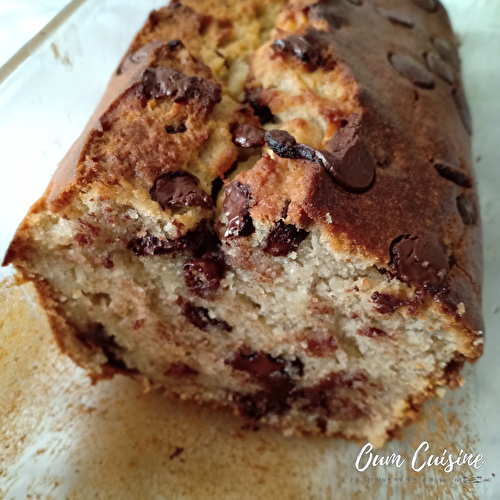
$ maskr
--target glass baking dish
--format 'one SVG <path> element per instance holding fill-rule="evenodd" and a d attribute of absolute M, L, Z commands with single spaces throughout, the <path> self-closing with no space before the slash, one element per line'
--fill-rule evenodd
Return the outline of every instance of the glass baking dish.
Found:
<path fill-rule="evenodd" d="M 354 467 L 361 445 L 337 440 L 287 438 L 267 430 L 246 425 L 229 415 L 165 399 L 158 392 L 120 376 L 93 386 L 84 373 L 58 351 L 49 330 L 45 314 L 37 304 L 31 285 L 16 286 L 4 268 L 0 288 L 0 498 L 31 498 L 224 499 L 269 498 L 307 499 L 500 498 L 500 475 L 500 441 L 498 429 L 500 364 L 497 359 L 500 348 L 498 330 L 500 314 L 500 168 L 498 117 L 500 113 L 500 67 L 493 59 L 500 51 L 500 3 L 484 0 L 448 0 L 444 2 L 461 41 L 464 80 L 474 118 L 474 151 L 484 227 L 485 270 L 484 303 L 487 337 L 484 356 L 475 366 L 464 369 L 466 385 L 426 404 L 423 419 L 403 432 L 402 440 L 392 442 L 372 454 L 400 454 L 407 459 L 403 466 L 371 466 L 361 473 Z M 0 186 L 0 255 L 4 254 L 16 228 L 32 203 L 43 193 L 57 165 L 89 119 L 122 55 L 151 10 L 162 6 L 167 0 L 74 0 L 43 30 L 0 69 L 0 160 L 2 179 Z M 414 451 L 424 440 L 430 444 L 426 456 L 446 452 L 482 454 L 487 460 L 479 470 L 463 466 L 446 473 L 439 465 L 416 472 L 410 466 Z"/>

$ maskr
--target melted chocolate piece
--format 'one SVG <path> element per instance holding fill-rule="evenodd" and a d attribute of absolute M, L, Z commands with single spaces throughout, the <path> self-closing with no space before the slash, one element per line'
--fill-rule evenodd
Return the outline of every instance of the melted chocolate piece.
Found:
<path fill-rule="evenodd" d="M 376 309 L 379 313 L 384 314 L 391 314 L 404 305 L 404 301 L 393 295 L 385 293 L 380 293 L 376 291 L 372 294 L 371 299 L 377 304 Z"/>
<path fill-rule="evenodd" d="M 273 130 L 265 132 L 265 138 L 270 148 L 279 156 L 285 158 L 297 159 L 302 157 L 295 138 L 285 130 Z"/>
<path fill-rule="evenodd" d="M 144 94 L 147 98 L 153 98 L 170 97 L 173 101 L 177 103 L 186 101 L 190 99 L 199 99 L 202 105 L 207 109 L 212 109 L 214 105 L 221 101 L 221 88 L 220 84 L 198 77 L 191 77 L 169 67 L 160 66 L 156 68 L 147 68 L 142 77 L 143 90 Z"/>
<path fill-rule="evenodd" d="M 425 287 L 436 293 L 442 290 L 444 285 L 443 281 L 449 270 L 449 265 L 447 257 L 437 245 L 429 240 L 415 236 L 406 235 L 396 239 L 392 244 L 390 249 L 391 257 L 390 266 L 401 280 L 418 287 Z"/>
<path fill-rule="evenodd" d="M 432 39 L 432 44 L 434 48 L 444 61 L 451 65 L 455 70 L 459 70 L 460 66 L 460 60 L 456 51 L 453 44 L 447 40 L 439 38 Z"/>
<path fill-rule="evenodd" d="M 362 0 L 346 0 L 350 3 L 357 6 L 361 6 L 362 4 Z"/>
<path fill-rule="evenodd" d="M 259 96 L 262 90 L 263 89 L 257 89 L 246 93 L 246 100 L 250 105 L 253 110 L 255 116 L 258 117 L 260 124 L 263 125 L 274 122 L 275 118 L 270 109 L 267 105 L 262 104 L 259 99 Z"/>
<path fill-rule="evenodd" d="M 215 318 L 211 318 L 207 309 L 203 307 L 194 306 L 191 302 L 183 302 L 182 307 L 184 315 L 189 322 L 202 331 L 210 331 L 210 327 L 219 330 L 223 330 L 231 332 L 232 328 L 226 321 Z"/>
<path fill-rule="evenodd" d="M 453 99 L 456 106 L 458 112 L 463 123 L 465 128 L 469 134 L 472 134 L 472 120 L 470 111 L 466 97 L 464 92 L 461 88 L 453 91 Z"/>
<path fill-rule="evenodd" d="M 388 333 L 384 331 L 374 327 L 370 327 L 370 328 L 364 330 L 360 330 L 357 332 L 359 335 L 368 337 L 373 338 L 388 337 L 392 337 Z"/>
<path fill-rule="evenodd" d="M 143 60 L 150 55 L 152 51 L 160 46 L 165 42 L 157 40 L 145 45 L 136 51 L 136 52 L 126 55 L 122 63 L 118 68 L 116 72 L 117 75 L 120 75 L 124 73 L 129 69 L 132 64 L 137 65 Z"/>
<path fill-rule="evenodd" d="M 472 200 L 468 196 L 464 195 L 460 195 L 456 200 L 457 204 L 457 208 L 459 212 L 463 222 L 466 225 L 472 225 L 476 223 L 477 216 L 474 204 Z"/>
<path fill-rule="evenodd" d="M 206 222 L 202 222 L 197 226 L 195 230 L 189 232 L 184 236 L 175 240 L 162 240 L 156 237 L 132 238 L 128 243 L 127 248 L 132 249 L 137 256 L 141 256 L 162 255 L 178 251 L 182 253 L 190 252 L 194 258 L 199 258 L 207 254 L 217 254 L 221 243 L 215 232 Z"/>
<path fill-rule="evenodd" d="M 328 144 L 333 154 L 326 155 L 326 161 L 323 165 L 334 181 L 347 191 L 352 192 L 362 192 L 368 189 L 371 185 L 375 176 L 375 169 L 373 161 L 360 134 L 360 115 L 351 114 L 348 119 L 347 125 L 333 135 Z"/>
<path fill-rule="evenodd" d="M 410 56 L 399 54 L 391 54 L 389 57 L 389 61 L 395 70 L 403 77 L 407 79 L 417 86 L 426 89 L 431 89 L 434 87 L 434 83 L 432 75 L 426 68 Z"/>
<path fill-rule="evenodd" d="M 456 168 L 446 165 L 442 163 L 435 163 L 434 166 L 439 175 L 445 179 L 451 181 L 457 185 L 461 187 L 467 188 L 471 188 L 472 186 L 471 182 L 467 175 L 462 172 Z"/>
<path fill-rule="evenodd" d="M 332 30 L 340 29 L 342 22 L 336 13 L 336 6 L 330 4 L 318 3 L 309 6 L 309 19 L 315 20 L 319 20 L 324 19 Z"/>
<path fill-rule="evenodd" d="M 451 85 L 455 84 L 456 79 L 453 71 L 448 64 L 441 59 L 436 53 L 432 52 L 428 52 L 426 55 L 426 59 L 427 65 L 430 70 L 437 75 L 444 81 Z"/>
<path fill-rule="evenodd" d="M 240 147 L 247 148 L 262 147 L 265 143 L 265 130 L 245 124 L 238 124 L 234 129 L 232 133 L 233 143 Z"/>
<path fill-rule="evenodd" d="M 409 16 L 397 11 L 388 9 L 381 7 L 376 7 L 376 9 L 379 13 L 381 15 L 389 20 L 393 23 L 403 26 L 407 28 L 413 28 L 414 24 L 413 20 Z"/>
<path fill-rule="evenodd" d="M 232 181 L 226 189 L 222 212 L 227 216 L 228 220 L 224 237 L 226 238 L 240 236 L 248 236 L 255 231 L 252 220 L 249 213 L 251 196 L 251 190 L 250 186 L 241 183 L 237 181 Z"/>
<path fill-rule="evenodd" d="M 315 357 L 329 357 L 331 353 L 336 351 L 338 348 L 337 338 L 330 336 L 325 337 L 327 338 L 313 338 L 307 339 L 307 351 L 308 355 Z"/>
<path fill-rule="evenodd" d="M 266 133 L 266 140 L 273 151 L 279 156 L 285 158 L 308 160 L 323 166 L 333 180 L 340 186 L 348 192 L 359 193 L 367 190 L 371 185 L 375 176 L 375 169 L 373 161 L 360 134 L 360 115 L 350 115 L 344 128 L 334 134 L 328 144 L 331 150 L 319 150 L 311 146 L 297 142 L 289 133 L 283 130 L 273 130 Z"/>
<path fill-rule="evenodd" d="M 411 0 L 414 4 L 428 12 L 432 13 L 436 11 L 438 7 L 438 3 L 437 0 Z"/>
<path fill-rule="evenodd" d="M 220 261 L 218 262 L 213 258 L 208 255 L 201 258 L 192 260 L 185 263 L 183 268 L 185 282 L 191 293 L 205 299 L 211 299 L 216 293 L 220 286 L 220 281 L 223 276 L 223 268 Z"/>
<path fill-rule="evenodd" d="M 187 130 L 186 126 L 183 124 L 181 124 L 177 126 L 171 125 L 166 127 L 166 132 L 170 134 L 174 134 L 183 133 Z"/>
<path fill-rule="evenodd" d="M 136 256 L 141 256 L 160 255 L 173 252 L 178 249 L 177 246 L 177 242 L 172 240 L 161 240 L 156 237 L 147 236 L 142 238 L 132 238 L 127 245 L 127 249 L 132 249 Z"/>
<path fill-rule="evenodd" d="M 298 229 L 292 224 L 286 224 L 283 220 L 279 220 L 270 231 L 267 238 L 266 244 L 263 251 L 275 257 L 282 256 L 286 256 L 291 252 L 297 250 L 299 245 L 307 236 L 309 232 L 303 229 Z"/>
<path fill-rule="evenodd" d="M 173 39 L 168 42 L 167 45 L 169 48 L 169 50 L 173 52 L 173 51 L 178 50 L 185 47 L 181 40 L 177 39 Z"/>
<path fill-rule="evenodd" d="M 90 348 L 97 347 L 102 350 L 107 359 L 107 364 L 112 367 L 119 370 L 126 370 L 128 369 L 123 360 L 119 359 L 117 353 L 123 352 L 123 348 L 116 343 L 114 336 L 109 334 L 101 323 L 90 323 L 86 331 L 77 333 L 77 338 L 85 345 Z"/>
<path fill-rule="evenodd" d="M 178 377 L 183 377 L 191 375 L 198 375 L 198 371 L 195 370 L 186 364 L 182 362 L 174 362 L 176 363 L 171 363 L 169 367 L 164 373 L 165 376 Z"/>
<path fill-rule="evenodd" d="M 307 36 L 292 35 L 284 39 L 280 39 L 273 41 L 272 48 L 275 53 L 296 57 L 302 62 L 306 64 L 308 71 L 313 71 L 323 64 L 320 54 L 318 52 Z"/>
<path fill-rule="evenodd" d="M 284 370 L 286 364 L 284 359 L 280 357 L 275 358 L 261 351 L 256 353 L 248 354 L 241 353 L 235 357 L 235 359 L 229 363 L 234 369 L 247 372 L 257 377 L 266 377 L 272 373 Z"/>
<path fill-rule="evenodd" d="M 213 203 L 211 197 L 203 190 L 199 186 L 199 181 L 197 177 L 185 171 L 174 171 L 165 173 L 159 176 L 150 192 L 152 200 L 157 201 L 164 210 L 171 207 L 192 206 L 196 206 L 206 208 L 213 208 Z"/>
<path fill-rule="evenodd" d="M 291 202 L 289 201 L 291 200 L 287 200 L 286 199 L 285 204 L 282 214 L 282 219 L 286 219 L 287 218 L 289 206 Z"/>

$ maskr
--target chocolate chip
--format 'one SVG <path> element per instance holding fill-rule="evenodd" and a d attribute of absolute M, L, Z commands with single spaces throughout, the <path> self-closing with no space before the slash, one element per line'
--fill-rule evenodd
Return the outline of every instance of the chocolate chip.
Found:
<path fill-rule="evenodd" d="M 109 334 L 101 323 L 94 322 L 89 324 L 84 332 L 77 332 L 77 338 L 88 347 L 97 347 L 102 350 L 107 359 L 107 364 L 112 367 L 121 370 L 127 370 L 127 367 L 123 360 L 119 359 L 117 354 L 122 352 L 123 348 L 116 343 L 114 336 Z"/>
<path fill-rule="evenodd" d="M 360 135 L 360 115 L 350 115 L 344 128 L 334 134 L 328 144 L 332 151 L 320 150 L 302 143 L 297 144 L 294 138 L 287 132 L 283 130 L 273 130 L 266 133 L 266 140 L 273 151 L 280 157 L 296 159 L 303 159 L 321 164 L 337 184 L 347 191 L 357 193 L 365 191 L 370 187 L 374 179 L 375 173 L 374 163 Z"/>
<path fill-rule="evenodd" d="M 201 307 L 195 306 L 190 302 L 184 302 L 182 306 L 184 316 L 185 316 L 188 321 L 202 331 L 210 331 L 211 328 L 218 330 L 224 330 L 230 332 L 232 331 L 232 327 L 228 323 L 223 320 L 210 317 L 208 309 Z"/>
<path fill-rule="evenodd" d="M 296 159 L 301 158 L 301 154 L 297 147 L 297 143 L 294 137 L 284 130 L 272 130 L 265 133 L 265 138 L 270 148 L 279 156 L 283 158 L 287 158 Z"/>
<path fill-rule="evenodd" d="M 460 60 L 456 50 L 451 42 L 447 40 L 439 38 L 434 38 L 436 39 L 432 39 L 432 44 L 436 51 L 444 61 L 451 65 L 455 70 L 459 70 L 460 66 Z"/>
<path fill-rule="evenodd" d="M 124 73 L 129 69 L 132 64 L 138 64 L 152 53 L 153 50 L 161 46 L 165 42 L 157 40 L 147 44 L 140 48 L 135 52 L 127 55 L 124 59 L 122 64 L 118 68 L 116 74 L 120 75 Z"/>
<path fill-rule="evenodd" d="M 160 66 L 156 68 L 147 68 L 142 77 L 143 90 L 144 94 L 147 98 L 171 97 L 174 102 L 182 102 L 192 99 L 199 99 L 203 107 L 207 109 L 212 109 L 214 105 L 221 101 L 221 88 L 220 84 L 198 77 L 191 77 L 169 67 Z"/>
<path fill-rule="evenodd" d="M 196 259 L 186 262 L 183 266 L 185 283 L 191 293 L 205 299 L 211 299 L 216 293 L 220 286 L 220 281 L 223 276 L 223 268 L 219 262 L 209 256 Z"/>
<path fill-rule="evenodd" d="M 185 125 L 183 124 L 181 124 L 177 126 L 174 125 L 170 125 L 166 127 L 166 132 L 169 134 L 173 134 L 184 133 L 187 129 Z"/>
<path fill-rule="evenodd" d="M 403 54 L 390 54 L 389 59 L 390 63 L 399 74 L 410 81 L 416 86 L 427 89 L 432 89 L 434 86 L 432 75 L 424 66 L 411 57 Z"/>
<path fill-rule="evenodd" d="M 339 17 L 335 11 L 335 6 L 322 3 L 318 3 L 309 6 L 309 19 L 315 20 L 319 20 L 324 19 L 328 23 L 329 27 L 335 30 L 340 29 L 342 24 L 341 18 Z"/>
<path fill-rule="evenodd" d="M 443 80 L 451 85 L 455 85 L 455 77 L 453 71 L 447 63 L 443 61 L 439 55 L 433 52 L 426 53 L 426 59 L 427 65 L 430 70 L 437 75 Z"/>
<path fill-rule="evenodd" d="M 152 200 L 157 201 L 164 210 L 171 207 L 194 206 L 206 208 L 213 208 L 213 203 L 211 197 L 203 190 L 199 186 L 199 181 L 197 177 L 185 171 L 174 171 L 165 173 L 159 176 L 150 192 Z"/>
<path fill-rule="evenodd" d="M 436 11 L 438 6 L 438 4 L 437 0 L 411 0 L 414 4 L 423 9 L 431 13 Z"/>
<path fill-rule="evenodd" d="M 254 232 L 254 228 L 250 213 L 251 187 L 245 184 L 242 184 L 238 181 L 233 181 L 226 189 L 225 197 L 223 205 L 222 212 L 226 215 L 228 220 L 224 237 L 248 236 Z"/>
<path fill-rule="evenodd" d="M 289 253 L 297 250 L 300 243 L 306 238 L 309 233 L 303 229 L 298 229 L 292 224 L 285 224 L 283 220 L 279 220 L 270 231 L 267 238 L 266 244 L 263 251 L 275 257 L 282 256 L 287 256 Z"/>
<path fill-rule="evenodd" d="M 255 127 L 245 124 L 238 124 L 234 129 L 232 133 L 233 143 L 240 147 L 247 148 L 260 147 L 265 144 L 265 132 L 263 129 Z"/>
<path fill-rule="evenodd" d="M 293 56 L 299 59 L 299 60 L 307 65 L 309 71 L 313 71 L 322 65 L 321 57 L 312 43 L 307 38 L 307 36 L 292 35 L 284 39 L 278 39 L 273 42 L 272 48 L 275 53 Z"/>
<path fill-rule="evenodd" d="M 173 39 L 168 42 L 167 45 L 171 52 L 185 47 L 181 40 L 177 39 Z"/>
<path fill-rule="evenodd" d="M 325 156 L 325 162 L 323 165 L 335 181 L 339 185 L 349 192 L 362 192 L 368 189 L 371 185 L 375 176 L 375 170 L 374 163 L 361 136 L 360 123 L 361 119 L 359 115 L 353 114 L 349 116 L 346 126 L 334 134 L 328 144 L 332 153 L 321 151 Z"/>
<path fill-rule="evenodd" d="M 434 166 L 439 175 L 445 179 L 451 181 L 457 185 L 461 187 L 467 188 L 471 188 L 472 186 L 471 182 L 467 175 L 462 172 L 456 168 L 442 163 L 435 163 Z"/>
<path fill-rule="evenodd" d="M 371 299 L 377 304 L 376 309 L 379 313 L 384 314 L 392 314 L 403 305 L 403 301 L 396 296 L 390 294 L 384 293 L 380 293 L 376 291 L 372 294 Z"/>
<path fill-rule="evenodd" d="M 362 330 L 358 330 L 357 334 L 363 336 L 369 337 L 370 338 L 391 337 L 388 333 L 380 329 L 374 327 L 370 327 L 370 328 Z"/>
<path fill-rule="evenodd" d="M 346 0 L 350 3 L 357 6 L 361 6 L 362 4 L 362 0 Z"/>
<path fill-rule="evenodd" d="M 278 371 L 283 371 L 286 365 L 285 360 L 280 357 L 275 358 L 261 351 L 255 353 L 247 354 L 241 353 L 235 357 L 235 359 L 229 363 L 234 369 L 247 372 L 258 377 L 264 377 Z"/>
<path fill-rule="evenodd" d="M 475 224 L 477 217 L 476 210 L 473 202 L 468 196 L 464 195 L 460 195 L 456 200 L 457 204 L 457 207 L 463 222 L 466 225 L 471 225 Z"/>
<path fill-rule="evenodd" d="M 390 249 L 391 257 L 390 266 L 401 280 L 418 287 L 432 288 L 433 292 L 437 293 L 439 288 L 443 287 L 443 281 L 449 270 L 449 264 L 446 256 L 439 246 L 428 239 L 415 236 L 406 235 L 398 238 L 393 242 Z"/>
<path fill-rule="evenodd" d="M 464 126 L 469 134 L 472 134 L 472 120 L 470 111 L 466 97 L 464 92 L 461 88 L 453 91 L 453 99 L 459 114 Z"/>
<path fill-rule="evenodd" d="M 176 242 L 171 240 L 161 240 L 156 237 L 147 236 L 142 238 L 133 238 L 127 243 L 127 248 L 133 250 L 136 256 L 143 256 L 160 255 L 174 252 L 177 248 Z"/>
<path fill-rule="evenodd" d="M 263 125 L 274 122 L 275 118 L 270 109 L 267 105 L 262 104 L 260 101 L 259 96 L 263 89 L 254 89 L 254 90 L 246 92 L 246 97 L 245 99 L 250 105 L 253 110 L 255 116 L 258 117 L 260 124 Z"/>
<path fill-rule="evenodd" d="M 376 9 L 378 13 L 389 20 L 394 24 L 398 24 L 407 28 L 413 28 L 414 24 L 413 20 L 409 16 L 397 11 L 388 9 L 381 7 L 377 7 Z"/>

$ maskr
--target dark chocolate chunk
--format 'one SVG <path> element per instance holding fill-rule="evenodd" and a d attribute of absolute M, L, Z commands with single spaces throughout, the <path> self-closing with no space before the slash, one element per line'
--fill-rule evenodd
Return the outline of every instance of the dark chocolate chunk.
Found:
<path fill-rule="evenodd" d="M 468 196 L 464 195 L 460 195 L 457 199 L 457 207 L 463 222 L 466 225 L 472 225 L 476 223 L 477 216 L 475 207 L 473 202 Z"/>
<path fill-rule="evenodd" d="M 376 9 L 379 13 L 381 15 L 389 20 L 394 24 L 398 24 L 407 28 L 413 28 L 414 23 L 411 17 L 398 11 L 388 9 L 381 7 L 377 7 Z"/>
<path fill-rule="evenodd" d="M 195 370 L 188 365 L 182 362 L 175 362 L 171 363 L 169 367 L 164 373 L 165 376 L 178 377 L 182 377 L 192 375 L 197 375 L 198 371 Z"/>
<path fill-rule="evenodd" d="M 186 285 L 193 294 L 206 299 L 212 298 L 218 290 L 220 286 L 220 281 L 223 276 L 223 268 L 220 263 L 208 255 L 207 256 L 189 261 L 184 264 L 184 277 Z"/>
<path fill-rule="evenodd" d="M 334 134 L 328 143 L 331 153 L 327 151 L 321 151 L 325 159 L 322 162 L 324 167 L 336 183 L 349 192 L 362 192 L 368 189 L 371 185 L 375 176 L 375 170 L 374 163 L 361 136 L 360 129 L 360 116 L 353 114 L 349 116 L 346 126 Z"/>
<path fill-rule="evenodd" d="M 171 97 L 174 102 L 182 102 L 192 99 L 199 99 L 202 105 L 207 109 L 212 109 L 214 105 L 221 101 L 221 88 L 220 84 L 198 77 L 191 77 L 169 67 L 160 66 L 156 68 L 147 68 L 142 77 L 143 90 L 144 94 L 147 98 L 152 98 Z"/>
<path fill-rule="evenodd" d="M 261 351 L 259 352 L 248 354 L 241 353 L 235 357 L 235 359 L 229 363 L 234 369 L 247 372 L 258 377 L 265 377 L 277 371 L 283 371 L 286 365 L 285 360 L 280 357 L 275 358 Z"/>
<path fill-rule="evenodd" d="M 424 66 L 411 57 L 403 54 L 390 54 L 389 59 L 390 63 L 399 74 L 410 81 L 416 86 L 427 89 L 431 89 L 434 87 L 434 83 L 432 75 Z"/>
<path fill-rule="evenodd" d="M 431 13 L 436 11 L 438 7 L 438 3 L 437 0 L 411 0 L 414 4 Z"/>
<path fill-rule="evenodd" d="M 467 175 L 462 172 L 456 168 L 442 163 L 435 163 L 434 166 L 439 175 L 445 179 L 451 181 L 457 185 L 461 187 L 467 188 L 471 188 L 472 186 L 471 182 Z"/>
<path fill-rule="evenodd" d="M 266 244 L 263 251 L 275 257 L 282 256 L 286 256 L 291 252 L 297 250 L 300 243 L 306 238 L 309 233 L 303 229 L 298 229 L 294 224 L 286 224 L 283 220 L 279 220 L 270 231 L 267 238 Z"/>
<path fill-rule="evenodd" d="M 382 330 L 375 327 L 370 327 L 370 328 L 362 330 L 358 330 L 358 335 L 364 336 L 372 338 L 391 337 L 388 333 Z"/>
<path fill-rule="evenodd" d="M 433 52 L 428 52 L 426 55 L 426 59 L 427 65 L 430 70 L 437 75 L 444 81 L 451 85 L 455 85 L 455 76 L 453 71 L 449 65 L 441 59 L 439 55 Z"/>
<path fill-rule="evenodd" d="M 350 3 L 357 6 L 361 6 L 362 4 L 362 0 L 346 0 Z"/>
<path fill-rule="evenodd" d="M 416 236 L 405 235 L 398 238 L 393 242 L 390 249 L 391 257 L 390 266 L 401 280 L 418 287 L 425 287 L 436 293 L 443 287 L 443 281 L 449 271 L 449 265 L 447 257 L 438 245 L 427 239 Z"/>
<path fill-rule="evenodd" d="M 177 125 L 179 126 L 171 125 L 166 127 L 166 132 L 170 134 L 174 134 L 183 133 L 187 130 L 186 126 L 183 124 Z"/>
<path fill-rule="evenodd" d="M 129 69 L 132 64 L 138 64 L 147 57 L 155 49 L 162 45 L 165 42 L 158 40 L 156 40 L 145 45 L 139 49 L 135 52 L 127 55 L 116 71 L 117 75 L 120 75 L 124 73 Z"/>
<path fill-rule="evenodd" d="M 107 364 L 112 367 L 121 370 L 127 370 L 126 364 L 118 356 L 124 349 L 116 343 L 114 336 L 109 334 L 101 323 L 94 323 L 89 324 L 85 332 L 78 332 L 77 337 L 83 344 L 90 348 L 97 347 L 101 349 L 107 359 Z"/>
<path fill-rule="evenodd" d="M 439 38 L 434 38 L 436 39 L 432 39 L 432 44 L 434 48 L 443 60 L 452 66 L 455 70 L 459 70 L 460 66 L 460 60 L 457 51 L 454 46 L 453 43 L 447 40 Z"/>
<path fill-rule="evenodd" d="M 185 171 L 175 171 L 165 173 L 159 176 L 150 192 L 152 200 L 157 201 L 164 210 L 171 207 L 192 206 L 196 206 L 206 208 L 213 208 L 213 203 L 211 197 L 204 190 L 199 187 L 199 181 L 197 177 Z"/>
<path fill-rule="evenodd" d="M 324 19 L 328 24 L 331 29 L 335 30 L 340 29 L 342 23 L 341 19 L 337 14 L 336 10 L 336 6 L 319 2 L 316 4 L 310 5 L 308 15 L 310 19 L 315 20 L 319 20 Z"/>
<path fill-rule="evenodd" d="M 270 109 L 267 105 L 260 103 L 259 96 L 263 89 L 253 89 L 255 90 L 246 93 L 246 100 L 250 105 L 253 110 L 255 116 L 258 117 L 260 124 L 263 125 L 274 122 L 275 118 Z"/>
<path fill-rule="evenodd" d="M 242 184 L 238 181 L 233 181 L 226 189 L 222 212 L 226 215 L 228 220 L 224 237 L 247 236 L 253 233 L 255 229 L 249 213 L 251 196 L 251 187 L 245 184 Z"/>
<path fill-rule="evenodd" d="M 403 305 L 403 301 L 398 297 L 390 294 L 384 293 L 380 293 L 376 291 L 372 294 L 371 299 L 377 304 L 376 309 L 379 313 L 384 314 L 392 314 Z"/>
<path fill-rule="evenodd" d="M 247 148 L 262 147 L 265 143 L 265 130 L 260 128 L 254 127 L 250 125 L 244 124 L 238 124 L 232 132 L 233 143 L 240 147 Z"/>
<path fill-rule="evenodd" d="M 333 135 L 328 144 L 332 151 L 318 149 L 301 143 L 297 144 L 294 138 L 287 132 L 283 130 L 273 130 L 266 133 L 266 140 L 273 151 L 280 157 L 296 159 L 303 159 L 321 164 L 337 184 L 347 191 L 358 193 L 365 191 L 371 186 L 375 176 L 375 169 L 373 161 L 360 134 L 360 115 L 350 115 L 344 128 Z"/>
<path fill-rule="evenodd" d="M 208 331 L 212 328 L 218 330 L 223 330 L 231 332 L 232 328 L 226 321 L 210 317 L 209 312 L 206 308 L 195 306 L 190 302 L 184 302 L 182 306 L 184 316 L 185 316 L 188 321 L 202 331 Z"/>
<path fill-rule="evenodd" d="M 273 42 L 272 48 L 275 53 L 293 56 L 299 59 L 299 60 L 307 65 L 309 71 L 313 71 L 319 67 L 322 63 L 320 55 L 312 43 L 307 38 L 307 36 L 292 35 L 284 39 L 278 39 Z"/>
<path fill-rule="evenodd" d="M 472 135 L 472 120 L 470 111 L 466 97 L 464 92 L 461 88 L 453 91 L 453 99 L 461 119 L 468 133 Z"/>
<path fill-rule="evenodd" d="M 183 447 L 176 447 L 174 451 L 169 457 L 170 461 L 171 460 L 179 456 L 183 453 L 184 449 Z M 182 458 L 181 461 L 183 461 Z"/>
<path fill-rule="evenodd" d="M 127 243 L 127 248 L 133 250 L 136 256 L 141 256 L 160 255 L 174 252 L 177 248 L 177 244 L 176 241 L 170 240 L 161 240 L 156 237 L 146 236 L 148 237 L 137 238 L 133 238 Z"/>
<path fill-rule="evenodd" d="M 168 42 L 167 45 L 171 51 L 180 50 L 178 49 L 184 48 L 184 45 L 181 40 L 177 39 L 173 39 Z"/>
<path fill-rule="evenodd" d="M 297 159 L 302 157 L 301 151 L 297 147 L 298 145 L 294 137 L 284 130 L 272 130 L 265 133 L 265 138 L 270 148 L 279 156 L 283 158 L 288 158 Z"/>

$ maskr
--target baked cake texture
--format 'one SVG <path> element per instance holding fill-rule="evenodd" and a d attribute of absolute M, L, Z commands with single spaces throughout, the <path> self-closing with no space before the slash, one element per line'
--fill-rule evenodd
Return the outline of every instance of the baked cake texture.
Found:
<path fill-rule="evenodd" d="M 382 444 L 415 418 L 422 403 L 446 386 L 460 386 L 463 362 L 475 362 L 483 351 L 481 304 L 482 254 L 478 204 L 471 162 L 471 120 L 462 84 L 457 46 L 446 12 L 438 0 L 288 0 L 186 0 L 152 12 L 123 59 L 89 125 L 62 162 L 45 194 L 33 205 L 17 232 L 3 263 L 13 265 L 35 285 L 61 349 L 96 380 L 124 372 L 183 399 L 212 403 L 268 424 L 286 433 L 336 436 Z"/>

